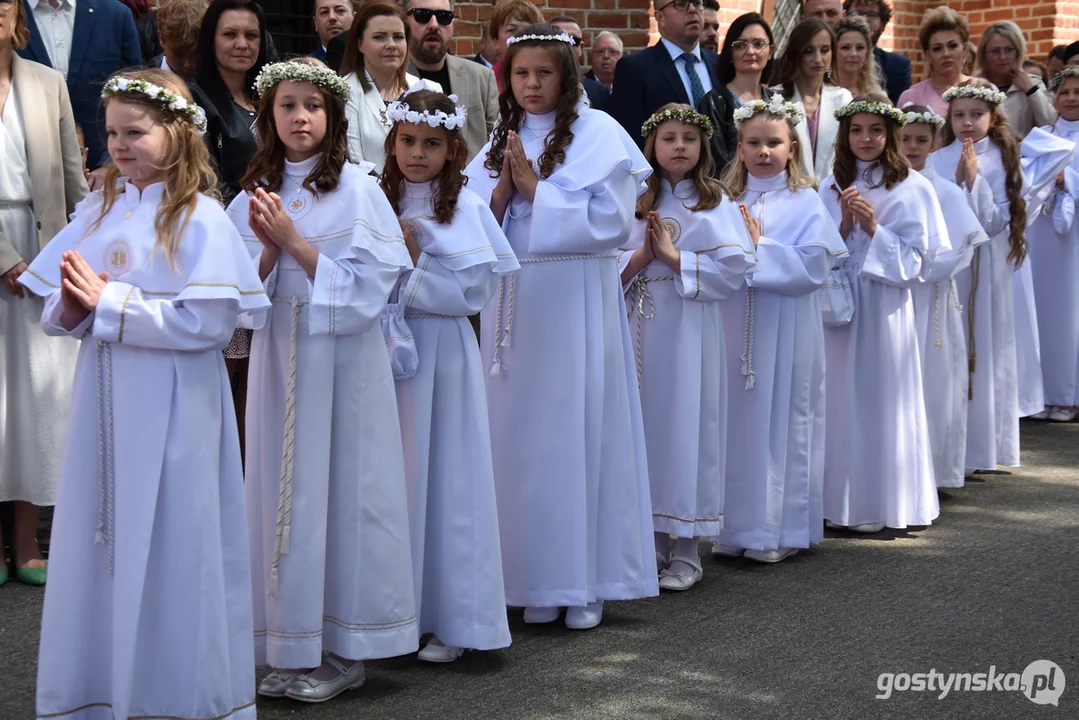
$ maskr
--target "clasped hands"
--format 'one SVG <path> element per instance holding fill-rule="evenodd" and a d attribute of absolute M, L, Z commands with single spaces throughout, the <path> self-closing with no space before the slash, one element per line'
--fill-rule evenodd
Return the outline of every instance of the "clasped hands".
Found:
<path fill-rule="evenodd" d="M 508 132 L 501 174 L 494 190 L 494 196 L 503 202 L 508 203 L 515 191 L 529 202 L 534 202 L 535 194 L 539 179 L 537 174 L 526 154 L 522 142 L 517 134 L 512 131 Z"/>
<path fill-rule="evenodd" d="M 875 210 L 872 204 L 860 195 L 856 187 L 852 185 L 844 190 L 840 197 L 840 201 L 842 216 L 840 231 L 842 236 L 846 238 L 857 222 L 866 234 L 873 237 L 878 226 L 875 218 Z"/>
<path fill-rule="evenodd" d="M 281 197 L 275 193 L 268 193 L 260 187 L 249 200 L 249 226 L 263 245 L 264 250 L 277 257 L 281 250 L 288 250 L 302 241 L 291 219 L 285 211 Z"/>
<path fill-rule="evenodd" d="M 97 308 L 101 295 L 109 281 L 109 272 L 95 273 L 80 253 L 74 250 L 63 252 L 60 265 L 61 281 L 61 300 L 62 308 L 61 325 L 68 330 L 74 329 L 92 312 Z"/>

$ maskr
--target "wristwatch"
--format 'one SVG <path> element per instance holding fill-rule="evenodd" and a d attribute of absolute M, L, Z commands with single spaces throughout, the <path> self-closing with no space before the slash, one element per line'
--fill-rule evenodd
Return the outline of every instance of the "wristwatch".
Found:
<path fill-rule="evenodd" d="M 1038 92 L 1041 86 L 1035 83 L 1031 88 L 1026 91 L 1026 95 L 1029 97 Z"/>

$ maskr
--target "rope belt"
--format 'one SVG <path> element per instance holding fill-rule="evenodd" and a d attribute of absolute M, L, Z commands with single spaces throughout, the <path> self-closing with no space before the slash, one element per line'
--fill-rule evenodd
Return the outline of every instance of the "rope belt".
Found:
<path fill-rule="evenodd" d="M 511 334 L 514 316 L 515 282 L 516 272 L 500 276 L 496 309 L 495 334 L 495 343 L 489 375 L 493 377 L 499 375 L 506 365 L 501 361 L 501 349 L 511 347 Z M 612 252 L 610 253 L 554 255 L 518 258 L 520 264 L 572 261 L 591 259 L 618 258 L 620 253 Z M 506 323 L 503 329 L 503 308 L 505 304 L 506 310 Z"/>
<path fill-rule="evenodd" d="M 405 320 L 411 319 L 438 318 L 447 319 L 451 319 L 464 316 L 433 313 L 414 313 L 406 312 L 404 316 Z"/>
<path fill-rule="evenodd" d="M 99 501 L 98 516 L 95 532 L 95 544 L 107 546 L 107 574 L 112 576 L 114 571 L 115 495 L 115 480 L 113 426 L 112 360 L 111 343 L 103 341 L 97 341 L 95 349 L 96 389 L 98 416 L 99 484 Z"/>
<path fill-rule="evenodd" d="M 753 354 L 755 342 L 755 287 L 747 286 L 743 352 L 741 356 L 741 371 L 745 381 L 745 391 L 752 391 L 755 386 L 755 374 L 753 368 Z"/>
<path fill-rule="evenodd" d="M 973 375 L 976 369 L 976 336 L 975 332 L 976 308 L 976 298 L 979 282 L 982 247 L 977 247 L 974 252 L 971 264 L 971 286 L 968 301 L 968 336 L 969 340 L 968 359 L 968 400 L 972 400 L 974 391 L 973 382 Z"/>
<path fill-rule="evenodd" d="M 675 276 L 646 276 L 638 274 L 632 281 L 628 290 L 631 303 L 631 313 L 636 313 L 636 365 L 638 384 L 639 389 L 643 381 L 643 345 L 642 341 L 643 321 L 652 319 L 655 315 L 655 306 L 648 287 L 652 282 L 667 281 L 673 281 Z"/>

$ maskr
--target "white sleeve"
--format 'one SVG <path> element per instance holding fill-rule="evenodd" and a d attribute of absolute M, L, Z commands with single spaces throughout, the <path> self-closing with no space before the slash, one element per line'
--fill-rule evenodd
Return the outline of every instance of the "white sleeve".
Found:
<path fill-rule="evenodd" d="M 1010 212 L 1007 201 L 1002 206 L 996 203 L 992 189 L 987 180 L 980 174 L 975 177 L 972 189 L 966 190 L 968 202 L 989 238 L 994 237 L 1007 229 L 1010 221 Z"/>
<path fill-rule="evenodd" d="M 309 280 L 310 302 L 309 325 L 311 335 L 349 335 L 363 333 L 376 324 L 403 269 L 393 265 L 376 262 L 365 262 L 351 256 L 334 260 L 320 253 L 318 260 L 315 277 Z"/>
<path fill-rule="evenodd" d="M 178 302 L 169 299 L 146 298 L 137 286 L 120 282 L 108 282 L 101 294 L 94 317 L 92 334 L 96 339 L 141 347 L 169 350 L 194 351 L 225 348 L 235 328 L 239 306 L 235 301 L 221 299 L 189 300 Z"/>
<path fill-rule="evenodd" d="M 529 253 L 601 253 L 615 250 L 624 242 L 633 222 L 640 180 L 630 173 L 618 173 L 593 186 L 575 191 L 567 191 L 548 181 L 542 179 L 537 185 L 532 210 L 532 220 L 528 248 Z"/>
<path fill-rule="evenodd" d="M 94 321 L 95 313 L 91 312 L 77 327 L 69 331 L 60 324 L 63 308 L 61 297 L 61 291 L 58 290 L 45 298 L 44 308 L 41 317 L 41 326 L 46 335 L 53 336 L 69 336 L 80 339 L 87 335 L 91 328 Z"/>
<path fill-rule="evenodd" d="M 411 271 L 399 294 L 402 303 L 421 312 L 459 316 L 473 315 L 481 311 L 493 296 L 498 286 L 498 278 L 489 264 L 480 264 L 453 271 L 443 265 L 437 257 L 422 252 L 416 264 L 416 269 Z"/>
<path fill-rule="evenodd" d="M 795 297 L 807 295 L 820 288 L 825 282 L 832 267 L 840 259 L 823 244 L 811 243 L 789 246 L 762 235 L 757 246 L 758 270 L 747 279 L 747 284 L 752 287 Z"/>
<path fill-rule="evenodd" d="M 906 242 L 879 222 L 870 242 L 860 273 L 883 284 L 901 288 L 913 286 L 923 282 L 927 267 L 928 259 L 925 251 Z M 856 231 L 861 232 L 860 225 Z"/>

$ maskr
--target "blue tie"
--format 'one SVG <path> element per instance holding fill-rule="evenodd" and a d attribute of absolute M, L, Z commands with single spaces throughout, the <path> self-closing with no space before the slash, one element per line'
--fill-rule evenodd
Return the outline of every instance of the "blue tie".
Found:
<path fill-rule="evenodd" d="M 700 79 L 695 70 L 695 65 L 701 60 L 691 53 L 687 52 L 679 56 L 685 65 L 686 71 L 689 78 L 693 107 L 696 108 L 705 93 Z"/>

